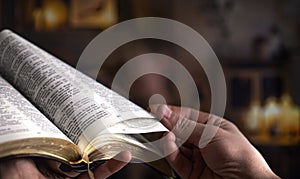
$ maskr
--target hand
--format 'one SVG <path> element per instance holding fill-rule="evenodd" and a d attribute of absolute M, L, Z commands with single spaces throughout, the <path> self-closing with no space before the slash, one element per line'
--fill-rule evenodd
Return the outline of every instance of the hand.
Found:
<path fill-rule="evenodd" d="M 74 173 L 76 172 L 65 173 L 59 170 L 60 163 L 52 160 L 42 159 L 21 158 L 19 159 L 15 159 L 0 163 L 0 178 L 3 179 L 43 179 L 66 178 L 73 178 L 75 177 L 79 179 L 89 179 L 88 173 Z M 95 176 L 95 179 L 101 179 L 106 178 L 118 171 L 126 165 L 131 159 L 131 154 L 128 152 L 121 152 L 114 158 L 118 158 L 120 160 L 111 159 L 95 169 L 93 172 Z"/>
<path fill-rule="evenodd" d="M 181 178 L 280 178 L 275 175 L 259 152 L 255 149 L 234 124 L 229 121 L 219 117 L 188 108 L 182 108 L 163 105 L 151 106 L 151 112 L 162 118 L 162 122 L 171 132 L 165 133 L 166 141 L 163 143 L 166 154 L 170 154 L 166 158 L 169 163 Z M 177 142 L 183 139 L 187 139 L 178 149 Z M 202 136 L 203 132 L 205 134 L 214 135 L 210 138 L 209 136 Z M 185 135 L 188 131 L 190 131 L 189 137 Z M 217 125 L 212 125 L 213 123 L 217 123 Z"/>

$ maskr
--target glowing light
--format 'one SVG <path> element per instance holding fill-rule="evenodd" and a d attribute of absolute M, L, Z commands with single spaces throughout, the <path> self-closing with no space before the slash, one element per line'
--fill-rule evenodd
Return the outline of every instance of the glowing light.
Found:
<path fill-rule="evenodd" d="M 271 118 L 278 117 L 280 113 L 280 109 L 278 104 L 275 99 L 276 98 L 269 98 L 267 101 L 267 102 L 264 112 L 264 116 L 266 119 L 267 120 Z"/>
<path fill-rule="evenodd" d="M 66 22 L 67 18 L 67 8 L 65 4 L 62 0 L 46 0 L 48 1 L 44 1 L 43 8 L 44 19 L 45 25 L 45 29 L 55 29 L 62 25 Z"/>

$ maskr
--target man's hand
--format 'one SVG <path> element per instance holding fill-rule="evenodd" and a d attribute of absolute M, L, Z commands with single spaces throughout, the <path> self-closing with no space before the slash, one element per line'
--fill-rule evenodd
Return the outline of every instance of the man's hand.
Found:
<path fill-rule="evenodd" d="M 151 106 L 151 112 L 158 115 L 158 117 L 162 118 L 162 122 L 171 132 L 165 134 L 166 139 L 163 145 L 166 153 L 171 155 L 167 155 L 167 160 L 175 171 L 183 178 L 278 178 L 272 171 L 260 153 L 255 149 L 234 124 L 229 121 L 216 116 L 201 112 L 193 109 L 162 105 Z M 178 149 L 177 142 L 183 139 L 187 139 Z M 206 134 L 213 135 L 212 137 L 206 136 L 201 136 Z M 186 135 L 188 132 L 189 136 Z"/>

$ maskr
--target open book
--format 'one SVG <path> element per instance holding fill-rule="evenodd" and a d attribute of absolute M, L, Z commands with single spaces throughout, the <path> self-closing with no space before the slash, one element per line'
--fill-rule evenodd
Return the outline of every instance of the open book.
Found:
<path fill-rule="evenodd" d="M 163 157 L 163 151 L 146 137 L 140 134 L 151 134 L 168 130 L 160 122 L 141 108 L 109 89 L 51 55 L 9 30 L 3 30 L 0 34 L 0 159 L 22 156 L 40 156 L 54 159 L 63 163 L 64 167 L 85 171 L 90 166 L 95 166 L 106 160 L 111 158 L 121 151 L 127 150 L 131 151 L 133 159 L 146 162 L 166 176 L 173 177 L 173 171 Z"/>

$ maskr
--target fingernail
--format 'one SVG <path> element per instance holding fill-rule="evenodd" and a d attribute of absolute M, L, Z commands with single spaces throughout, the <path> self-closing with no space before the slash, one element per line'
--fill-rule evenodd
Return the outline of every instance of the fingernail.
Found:
<path fill-rule="evenodd" d="M 171 118 L 172 110 L 167 107 L 168 106 L 163 106 L 162 113 L 164 118 L 165 116 L 166 119 L 170 119 Z"/>

